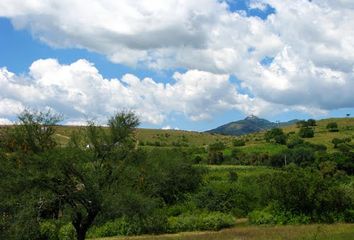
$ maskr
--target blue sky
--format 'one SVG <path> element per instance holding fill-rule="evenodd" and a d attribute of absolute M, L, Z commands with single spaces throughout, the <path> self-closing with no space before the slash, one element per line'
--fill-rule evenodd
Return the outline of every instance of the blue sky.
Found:
<path fill-rule="evenodd" d="M 63 113 L 67 124 L 81 123 L 90 118 L 103 122 L 111 114 L 122 109 L 133 109 L 141 118 L 143 128 L 173 128 L 202 131 L 213 128 L 225 123 L 241 119 L 251 113 L 275 121 L 286 121 L 294 119 L 333 117 L 343 117 L 347 113 L 354 115 L 353 54 L 347 51 L 354 46 L 346 40 L 353 38 L 353 32 L 348 32 L 346 26 L 352 26 L 354 18 L 350 17 L 339 23 L 336 17 L 349 8 L 343 3 L 334 7 L 333 12 L 326 16 L 330 1 L 312 2 L 297 0 L 288 5 L 275 0 L 223 1 L 203 0 L 203 8 L 197 8 L 198 4 L 176 1 L 178 8 L 167 3 L 158 2 L 151 7 L 146 0 L 136 4 L 123 1 L 112 8 L 103 5 L 98 8 L 99 2 L 87 7 L 87 11 L 67 11 L 72 8 L 63 3 L 57 10 L 50 3 L 62 4 L 57 1 L 49 1 L 48 5 L 32 6 L 30 1 L 22 3 L 16 0 L 0 2 L 0 81 L 0 122 L 6 123 L 15 119 L 16 114 L 26 107 L 43 109 L 48 108 Z M 326 31 L 333 33 L 331 26 L 340 23 L 343 28 L 335 29 L 334 39 L 330 39 Z M 322 26 L 312 26 L 306 23 L 317 21 Z M 115 19 L 119 14 L 124 14 L 123 22 Z M 312 28 L 322 29 L 322 32 L 314 32 Z M 290 23 L 294 31 L 287 31 Z M 123 7 L 130 11 L 121 12 Z M 344 44 L 347 49 L 340 48 Z"/>

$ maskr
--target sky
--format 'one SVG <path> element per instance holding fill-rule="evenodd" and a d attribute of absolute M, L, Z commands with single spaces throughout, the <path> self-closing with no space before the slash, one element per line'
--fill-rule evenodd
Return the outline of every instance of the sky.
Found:
<path fill-rule="evenodd" d="M 92 119 L 103 125 L 111 115 L 123 110 L 132 110 L 140 117 L 142 127 L 149 128 L 180 129 L 202 131 L 214 128 L 225 123 L 242 119 L 251 114 L 274 121 L 287 121 L 293 119 L 343 117 L 347 114 L 354 114 L 354 0 L 294 0 L 290 1 L 278 0 L 118 0 L 0 0 L 0 124 L 12 124 L 24 109 L 31 109 L 61 113 L 64 118 L 62 124 L 81 125 Z"/>

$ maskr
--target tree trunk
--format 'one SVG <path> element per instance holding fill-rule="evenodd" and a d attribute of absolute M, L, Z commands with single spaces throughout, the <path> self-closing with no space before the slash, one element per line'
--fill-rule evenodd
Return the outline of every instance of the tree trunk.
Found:
<path fill-rule="evenodd" d="M 85 240 L 86 234 L 89 228 L 92 224 L 95 218 L 99 211 L 98 209 L 91 209 L 91 211 L 89 211 L 86 217 L 83 217 L 81 213 L 82 212 L 76 212 L 72 223 L 76 231 L 77 235 L 77 240 Z"/>
<path fill-rule="evenodd" d="M 82 229 L 78 229 L 76 230 L 77 234 L 77 240 L 85 240 L 87 229 L 83 229 L 81 228 Z"/>

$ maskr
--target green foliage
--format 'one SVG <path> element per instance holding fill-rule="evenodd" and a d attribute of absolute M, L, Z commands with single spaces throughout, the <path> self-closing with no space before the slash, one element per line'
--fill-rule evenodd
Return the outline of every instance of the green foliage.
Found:
<path fill-rule="evenodd" d="M 339 125 L 335 122 L 331 122 L 327 124 L 326 128 L 327 128 L 329 132 L 337 132 L 339 131 L 338 126 Z"/>
<path fill-rule="evenodd" d="M 280 128 L 273 128 L 265 133 L 265 139 L 268 143 L 269 142 L 273 141 L 278 144 L 282 144 L 285 145 L 287 140 L 287 138 L 282 129 Z"/>
<path fill-rule="evenodd" d="M 125 218 L 120 218 L 106 223 L 101 226 L 98 226 L 94 227 L 89 231 L 88 236 L 91 238 L 107 237 L 116 236 L 121 236 L 132 235 L 136 233 L 135 231 L 136 229 L 132 226 L 129 223 Z"/>
<path fill-rule="evenodd" d="M 224 143 L 219 141 L 218 141 L 214 143 L 209 145 L 209 151 L 221 151 L 225 149 L 226 147 Z"/>
<path fill-rule="evenodd" d="M 123 144 L 131 140 L 131 137 L 135 128 L 141 123 L 135 113 L 128 111 L 124 111 L 115 115 L 108 120 L 108 124 L 110 132 L 110 139 L 111 143 L 115 145 L 119 144 Z"/>
<path fill-rule="evenodd" d="M 238 179 L 238 175 L 236 171 L 229 171 L 229 181 L 232 182 L 236 182 Z"/>
<path fill-rule="evenodd" d="M 304 144 L 304 140 L 300 138 L 296 135 L 292 136 L 294 137 L 289 138 L 288 142 L 287 143 L 287 147 L 289 148 L 293 148 L 299 145 L 300 145 Z"/>
<path fill-rule="evenodd" d="M 162 198 L 165 203 L 171 204 L 185 199 L 185 194 L 196 190 L 202 182 L 202 169 L 193 167 L 191 163 L 188 159 L 185 153 L 177 149 L 172 149 L 158 150 L 156 149 L 149 152 L 147 161 L 144 167 L 144 171 L 142 176 L 144 180 L 142 187 L 145 193 L 155 197 Z"/>
<path fill-rule="evenodd" d="M 218 165 L 223 163 L 224 161 L 224 156 L 223 152 L 219 151 L 210 151 L 208 154 L 208 163 L 210 164 L 214 164 Z"/>
<path fill-rule="evenodd" d="M 261 210 L 256 210 L 250 213 L 249 216 L 249 222 L 252 224 L 307 224 L 311 222 L 311 218 L 303 214 L 294 214 L 290 212 L 283 212 L 275 210 L 272 206 L 271 206 Z"/>
<path fill-rule="evenodd" d="M 40 233 L 42 238 L 49 240 L 59 240 L 58 237 L 58 228 L 55 223 L 56 222 L 50 221 L 45 221 L 40 223 Z"/>
<path fill-rule="evenodd" d="M 293 167 L 288 167 L 286 171 L 281 172 L 263 177 L 263 182 L 264 186 L 262 196 L 265 202 L 273 203 L 273 209 L 278 215 L 279 213 L 292 216 L 307 216 L 314 222 L 334 222 L 342 219 L 347 209 L 350 209 L 353 203 L 350 196 L 331 178 L 324 178 L 321 172 Z"/>
<path fill-rule="evenodd" d="M 317 126 L 316 120 L 314 119 L 308 119 L 307 122 L 308 126 Z"/>
<path fill-rule="evenodd" d="M 301 127 L 298 134 L 301 138 L 313 138 L 314 136 L 314 130 L 312 128 L 308 127 Z"/>
<path fill-rule="evenodd" d="M 235 220 L 232 215 L 218 212 L 201 212 L 203 213 L 186 214 L 175 217 L 168 217 L 168 227 L 167 231 L 172 233 L 176 232 L 189 231 L 214 230 L 215 231 L 224 228 L 233 226 L 235 224 Z"/>
<path fill-rule="evenodd" d="M 77 235 L 75 229 L 71 223 L 70 223 L 63 225 L 59 230 L 59 235 L 58 233 L 59 240 L 73 240 L 77 238 Z"/>
<path fill-rule="evenodd" d="M 237 138 L 235 139 L 234 139 L 232 143 L 234 147 L 235 146 L 236 147 L 241 146 L 245 146 L 245 144 L 246 144 L 244 140 Z"/>
<path fill-rule="evenodd" d="M 343 138 L 341 139 L 337 138 L 333 138 L 331 142 L 334 144 L 334 148 L 336 148 L 339 146 L 337 145 L 343 143 L 347 143 L 351 142 L 351 138 Z"/>
<path fill-rule="evenodd" d="M 108 206 L 107 199 L 114 201 L 112 195 L 116 195 L 115 191 L 119 191 L 120 184 L 124 183 L 122 171 L 131 163 L 124 162 L 141 156 L 133 148 L 130 139 L 133 128 L 137 123 L 135 118 L 129 113 L 120 113 L 110 120 L 109 124 L 111 128 L 110 134 L 107 135 L 103 129 L 92 124 L 87 129 L 87 138 L 91 147 L 87 149 L 82 149 L 76 143 L 68 147 L 56 148 L 51 143 L 54 130 L 51 124 L 55 124 L 58 119 L 49 114 L 25 112 L 19 116 L 20 124 L 11 129 L 16 134 L 14 139 L 19 139 L 21 144 L 25 142 L 26 150 L 14 148 L 10 155 L 14 159 L 8 160 L 13 167 L 8 167 L 3 171 L 15 182 L 8 191 L 15 200 L 12 205 L 19 208 L 13 213 L 9 212 L 11 217 L 17 218 L 20 213 L 28 209 L 36 212 L 17 221 L 15 226 L 23 226 L 22 222 L 31 227 L 28 233 L 23 233 L 27 228 L 21 228 L 18 232 L 31 239 L 32 232 L 35 239 L 39 231 L 38 218 L 58 217 L 58 212 L 64 210 L 68 211 L 72 223 L 77 233 L 77 239 L 84 239 L 87 231 L 97 216 Z M 3 195 L 6 190 L 6 184 L 1 184 L 5 189 L 0 189 Z M 19 204 L 21 200 L 26 204 Z M 116 141 L 121 141 L 118 145 Z"/>
<path fill-rule="evenodd" d="M 46 112 L 39 112 L 26 110 L 18 116 L 19 122 L 15 127 L 8 129 L 3 139 L 4 143 L 3 144 L 8 151 L 20 151 L 24 153 L 40 153 L 55 148 L 56 143 L 53 137 L 55 131 L 54 127 L 57 123 L 61 121 L 61 116 L 51 113 L 50 111 Z"/>

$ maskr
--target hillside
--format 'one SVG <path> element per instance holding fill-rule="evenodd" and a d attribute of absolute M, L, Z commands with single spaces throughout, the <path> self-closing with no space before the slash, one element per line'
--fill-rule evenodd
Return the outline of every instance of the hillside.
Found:
<path fill-rule="evenodd" d="M 205 132 L 227 135 L 239 136 L 242 135 L 258 132 L 275 127 L 280 126 L 287 126 L 293 124 L 294 124 L 299 120 L 292 120 L 288 122 L 275 123 L 252 115 L 253 116 L 249 116 L 242 120 L 237 121 L 228 123 L 211 130 Z"/>
<path fill-rule="evenodd" d="M 177 130 L 147 129 L 138 128 L 135 134 L 140 146 L 174 147 L 182 146 L 183 147 L 202 147 L 218 141 L 224 142 L 228 147 L 232 147 L 232 142 L 235 136 L 230 136 L 213 133 L 209 131 L 207 132 L 200 132 Z M 354 118 L 333 118 L 329 119 L 318 120 L 315 129 L 315 137 L 306 139 L 306 141 L 317 144 L 322 144 L 327 146 L 328 150 L 333 150 L 333 145 L 331 142 L 333 138 L 354 138 Z M 253 117 L 253 119 L 249 118 L 237 122 L 243 122 L 253 123 L 253 125 L 249 124 L 247 129 L 257 129 L 257 132 L 243 135 L 237 137 L 246 141 L 246 146 L 242 147 L 243 151 L 252 152 L 267 152 L 271 153 L 281 151 L 283 146 L 266 143 L 264 139 L 264 132 L 269 128 L 277 126 L 273 123 L 266 120 Z M 64 145 L 68 142 L 73 131 L 77 131 L 84 130 L 85 127 L 73 126 L 57 126 L 55 135 L 57 140 L 60 145 Z M 280 124 L 280 126 L 285 132 L 291 135 L 298 132 L 299 128 L 294 124 L 283 126 L 290 123 Z M 326 125 L 330 122 L 337 122 L 339 127 L 339 132 L 330 132 L 326 129 Z M 257 122 L 261 124 L 261 126 L 257 126 Z"/>

